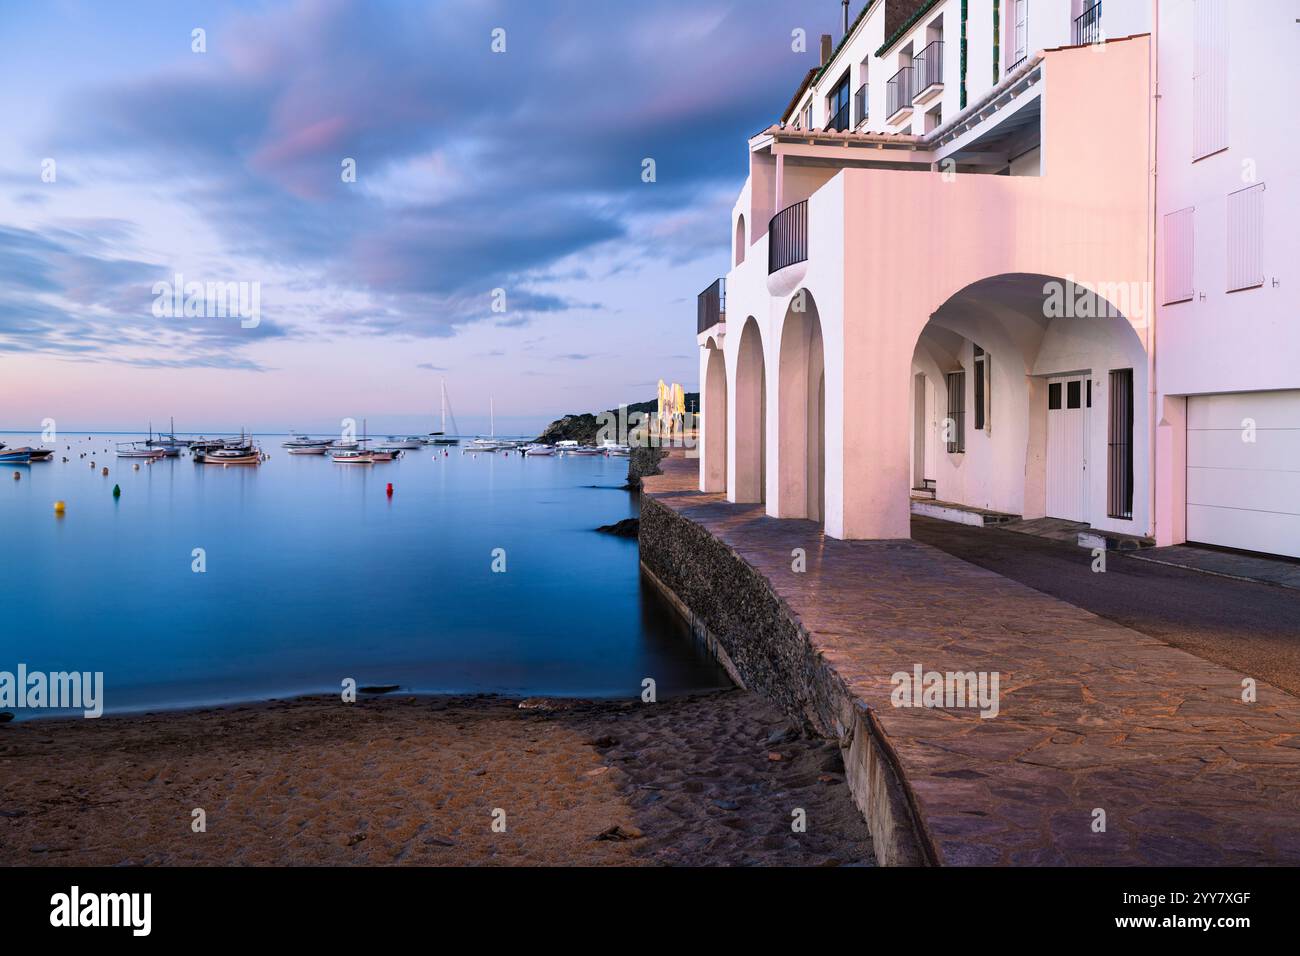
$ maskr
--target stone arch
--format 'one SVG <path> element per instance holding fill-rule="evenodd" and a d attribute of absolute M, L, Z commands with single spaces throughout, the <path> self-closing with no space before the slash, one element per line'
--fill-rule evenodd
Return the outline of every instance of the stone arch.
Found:
<path fill-rule="evenodd" d="M 736 364 L 734 423 L 734 502 L 761 503 L 765 501 L 766 475 L 766 381 L 763 343 L 758 323 L 751 315 L 745 322 L 740 335 Z"/>
<path fill-rule="evenodd" d="M 800 289 L 792 298 L 782 324 L 778 374 L 778 516 L 823 521 L 825 516 L 826 463 L 825 366 L 823 332 L 816 303 L 808 289 Z"/>
<path fill-rule="evenodd" d="M 963 449 L 956 454 L 940 446 L 936 494 L 940 500 L 1032 518 L 1052 517 L 1082 520 L 1098 528 L 1145 533 L 1149 515 L 1144 489 L 1150 443 L 1143 425 L 1147 415 L 1147 365 L 1145 348 L 1125 309 L 1142 307 L 1120 295 L 1101 295 L 1068 279 L 1035 273 L 1010 273 L 978 279 L 948 296 L 922 326 L 915 343 L 911 370 L 936 378 L 937 391 L 947 396 L 946 372 L 965 371 Z M 1131 369 L 1133 425 L 1131 451 L 1134 480 L 1132 517 L 1119 518 L 1109 513 L 1109 376 L 1119 369 Z M 1076 381 L 1080 404 L 1078 448 L 1064 465 L 1060 460 L 1062 440 L 1049 419 L 1050 385 Z M 1068 515 L 1054 511 L 1051 501 L 1064 467 L 1079 482 L 1081 500 L 1078 512 Z M 976 428 L 975 375 L 983 372 L 984 428 Z M 912 455 L 922 445 L 913 432 Z"/>
<path fill-rule="evenodd" d="M 727 376 L 725 357 L 722 350 L 711 337 L 707 343 L 703 403 L 702 440 L 704 456 L 703 492 L 724 493 L 727 487 Z"/>

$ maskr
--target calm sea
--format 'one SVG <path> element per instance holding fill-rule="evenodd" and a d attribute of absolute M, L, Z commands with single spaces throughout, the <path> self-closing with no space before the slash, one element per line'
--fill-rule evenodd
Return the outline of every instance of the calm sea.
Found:
<path fill-rule="evenodd" d="M 147 464 L 114 457 L 114 442 L 143 436 L 61 437 L 53 462 L 0 467 L 0 671 L 103 671 L 106 712 L 201 705 L 339 690 L 344 677 L 366 684 L 396 684 L 411 692 L 634 697 L 649 676 L 661 697 L 727 685 L 725 675 L 695 646 L 683 622 L 639 574 L 636 542 L 592 530 L 636 513 L 635 497 L 622 489 L 628 462 L 615 457 L 534 458 L 425 448 L 374 466 L 336 464 L 327 457 L 291 456 L 279 445 L 284 436 L 258 437 L 271 459 L 259 467 L 198 465 L 186 456 Z M 36 437 L 0 433 L 6 445 L 39 444 Z M 494 550 L 504 551 L 505 572 L 493 572 Z M 202 549 L 207 570 L 195 573 L 195 549 Z M 56 499 L 67 503 L 63 518 L 53 512 Z"/>

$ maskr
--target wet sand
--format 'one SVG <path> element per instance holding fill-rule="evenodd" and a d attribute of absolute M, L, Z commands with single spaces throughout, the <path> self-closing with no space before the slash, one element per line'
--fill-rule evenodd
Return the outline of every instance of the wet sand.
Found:
<path fill-rule="evenodd" d="M 336 699 L 308 698 L 229 708 L 83 720 L 34 721 L 0 726 L 0 865 L 344 865 L 867 865 L 873 860 L 867 830 L 849 795 L 836 745 L 800 735 L 772 704 L 748 692 L 728 691 L 655 703 L 565 702 L 535 710 L 501 698 L 373 697 L 347 706 Z M 806 812 L 807 832 L 791 831 L 796 808 Z M 191 829 L 195 807 L 206 813 L 206 833 Z M 492 830 L 495 810 L 504 811 L 505 833 Z"/>

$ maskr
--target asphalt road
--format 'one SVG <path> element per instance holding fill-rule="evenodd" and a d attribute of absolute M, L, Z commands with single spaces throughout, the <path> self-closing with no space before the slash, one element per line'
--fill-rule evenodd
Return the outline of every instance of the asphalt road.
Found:
<path fill-rule="evenodd" d="M 1108 552 L 1105 574 L 1092 572 L 1092 552 L 1074 545 L 993 528 L 980 529 L 924 517 L 912 517 L 912 538 L 1088 611 L 1300 696 L 1300 590 L 1235 580 L 1133 559 L 1120 552 Z"/>

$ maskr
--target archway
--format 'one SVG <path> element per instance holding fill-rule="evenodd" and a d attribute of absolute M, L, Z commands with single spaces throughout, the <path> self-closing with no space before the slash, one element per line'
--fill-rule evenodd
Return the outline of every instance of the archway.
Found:
<path fill-rule="evenodd" d="M 1149 457 L 1145 349 L 1128 316 L 1146 307 L 1130 289 L 1104 289 L 1105 297 L 1067 279 L 1035 274 L 1003 274 L 976 281 L 951 296 L 935 310 L 917 338 L 911 372 L 932 389 L 940 436 L 912 434 L 913 475 L 936 479 L 932 487 L 913 487 L 913 501 L 931 494 L 940 501 L 1032 519 L 1048 517 L 1110 531 L 1144 534 L 1148 527 L 1147 472 Z M 918 386 L 912 393 L 912 427 L 935 427 L 916 406 L 924 394 Z M 918 468 L 917 455 L 926 455 L 924 466 Z"/>
<path fill-rule="evenodd" d="M 779 359 L 779 485 L 778 510 L 780 516 L 823 521 L 825 513 L 825 379 L 822 328 L 815 301 L 807 289 L 801 289 L 793 297 L 783 323 Z"/>
<path fill-rule="evenodd" d="M 734 241 L 734 254 L 733 261 L 735 266 L 738 266 L 745 261 L 747 245 L 747 238 L 745 222 L 745 218 L 743 214 L 737 217 Z"/>
<path fill-rule="evenodd" d="M 763 345 L 757 321 L 751 316 L 745 321 L 738 350 L 735 388 L 734 501 L 742 503 L 760 503 L 765 501 L 766 471 L 766 387 Z"/>
<path fill-rule="evenodd" d="M 727 381 L 725 359 L 722 350 L 711 337 L 706 346 L 707 360 L 706 365 L 703 412 L 704 483 L 702 490 L 706 492 L 725 492 L 727 485 Z"/>

